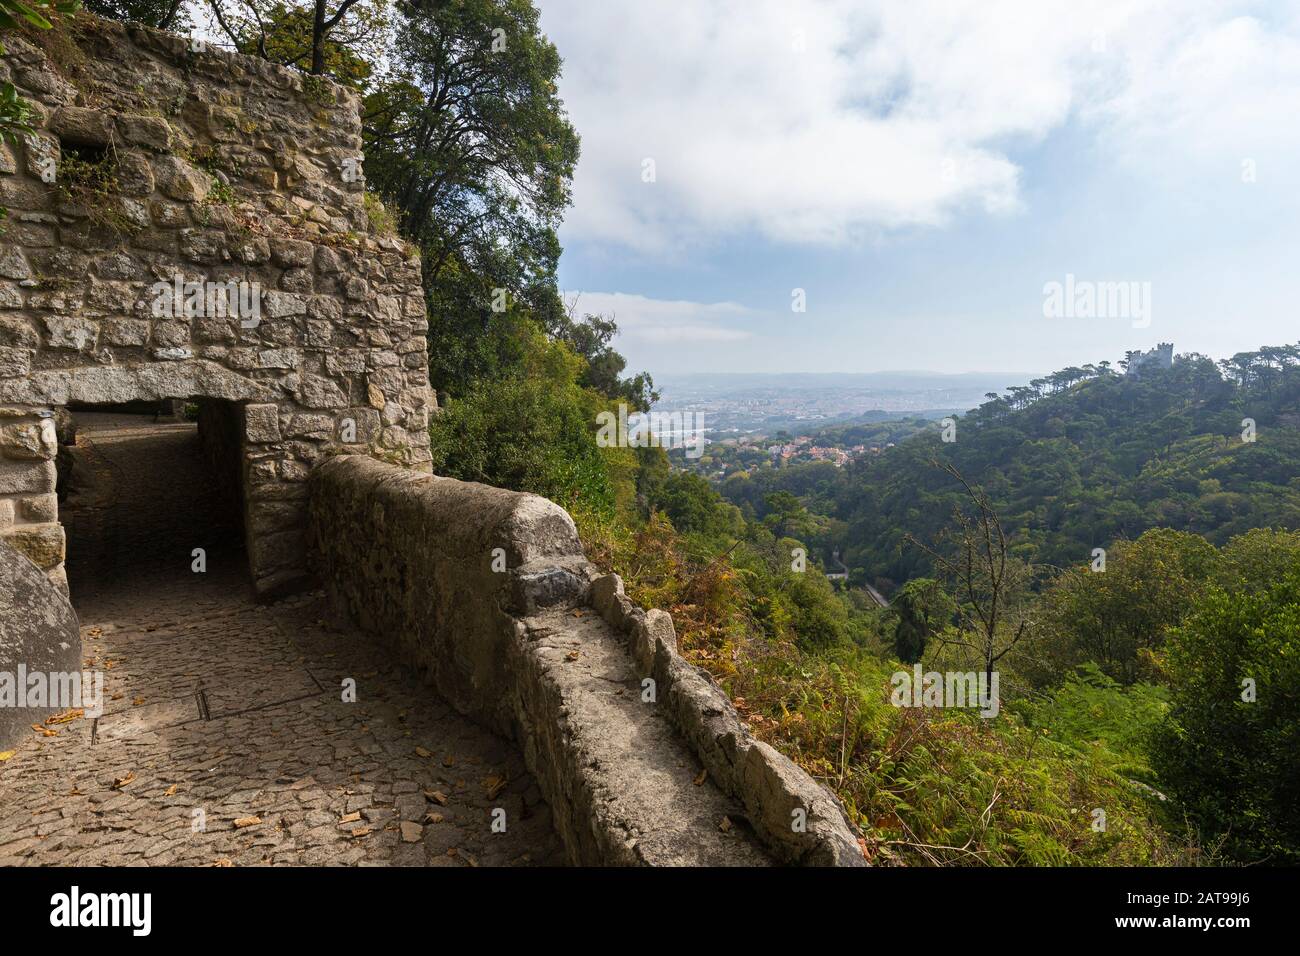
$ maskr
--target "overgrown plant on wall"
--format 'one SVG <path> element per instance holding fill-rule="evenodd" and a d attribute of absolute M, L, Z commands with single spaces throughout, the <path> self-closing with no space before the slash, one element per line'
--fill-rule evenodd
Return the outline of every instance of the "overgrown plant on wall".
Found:
<path fill-rule="evenodd" d="M 27 27 L 44 30 L 53 29 L 57 15 L 73 13 L 80 8 L 80 0 L 0 0 L 0 31 L 5 31 Z M 16 142 L 19 135 L 31 131 L 28 121 L 30 114 L 30 106 L 20 95 L 11 80 L 5 80 L 0 85 L 0 144 L 5 140 Z M 0 32 L 0 54 L 4 53 L 3 36 Z"/>

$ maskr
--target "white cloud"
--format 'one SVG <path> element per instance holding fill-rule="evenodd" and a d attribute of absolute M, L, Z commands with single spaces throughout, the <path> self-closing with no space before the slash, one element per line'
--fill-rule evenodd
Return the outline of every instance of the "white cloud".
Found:
<path fill-rule="evenodd" d="M 701 303 L 679 300 L 661 300 L 633 294 L 596 292 L 570 292 L 562 293 L 566 302 L 577 300 L 575 312 L 579 314 L 601 314 L 615 319 L 622 337 L 660 344 L 698 342 L 725 342 L 741 340 L 750 337 L 750 331 L 726 323 L 753 315 L 753 311 L 733 302 Z"/>
<path fill-rule="evenodd" d="M 1155 173 L 1172 165 L 1217 170 L 1249 146 L 1275 163 L 1300 157 L 1300 54 L 1294 20 L 1268 22 L 1239 14 L 1243 3 L 1181 0 L 1000 0 L 689 0 L 540 0 L 544 27 L 566 60 L 561 92 L 584 142 L 566 234 L 662 253 L 750 230 L 782 242 L 843 245 L 899 228 L 941 225 L 966 211 L 994 214 L 1016 211 L 1024 202 L 1014 148 L 1033 144 L 1076 117 L 1096 130 L 1108 155 Z M 656 160 L 656 182 L 640 180 L 644 158 Z"/>

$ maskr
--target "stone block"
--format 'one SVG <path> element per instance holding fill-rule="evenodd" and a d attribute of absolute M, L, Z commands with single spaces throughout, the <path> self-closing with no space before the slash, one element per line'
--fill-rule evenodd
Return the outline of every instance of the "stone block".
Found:
<path fill-rule="evenodd" d="M 279 442 L 281 438 L 278 406 L 271 404 L 250 404 L 244 406 L 245 424 L 245 438 L 251 443 L 265 444 Z"/>
<path fill-rule="evenodd" d="M 0 495 L 14 494 L 49 493 L 55 491 L 56 475 L 54 461 L 28 461 L 0 459 Z"/>
<path fill-rule="evenodd" d="M 35 525 L 16 525 L 0 533 L 0 540 L 7 544 L 26 557 L 41 570 L 49 570 L 62 563 L 65 556 L 65 539 L 63 527 L 57 523 Z"/>
<path fill-rule="evenodd" d="M 39 422 L 28 422 L 0 427 L 0 456 L 15 460 L 44 461 L 53 459 L 57 451 L 57 442 L 53 420 L 46 419 Z"/>
<path fill-rule="evenodd" d="M 126 143 L 145 147 L 158 152 L 166 152 L 172 146 L 172 130 L 169 123 L 161 117 L 124 114 L 117 118 L 118 129 Z"/>
<path fill-rule="evenodd" d="M 26 376 L 31 371 L 31 360 L 35 353 L 33 349 L 25 348 L 16 348 L 5 346 L 0 346 L 0 378 L 16 378 Z"/>
<path fill-rule="evenodd" d="M 169 198 L 185 202 L 198 202 L 206 199 L 212 188 L 212 177 L 176 156 L 159 156 L 154 161 L 154 170 L 157 187 Z"/>
<path fill-rule="evenodd" d="M 85 107 L 65 106 L 54 111 L 49 122 L 49 129 L 66 145 L 89 145 L 99 147 L 108 146 L 113 140 L 113 125 L 109 115 L 101 111 Z"/>

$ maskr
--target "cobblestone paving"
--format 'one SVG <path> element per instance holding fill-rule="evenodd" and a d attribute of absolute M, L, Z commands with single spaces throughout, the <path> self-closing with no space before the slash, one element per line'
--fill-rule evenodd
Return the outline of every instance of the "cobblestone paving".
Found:
<path fill-rule="evenodd" d="M 451 711 L 432 690 L 392 663 L 371 638 L 336 627 L 319 593 L 264 606 L 252 601 L 245 559 L 207 476 L 193 425 L 153 425 L 147 417 L 85 415 L 76 453 L 79 464 L 65 511 L 69 534 L 69 579 L 82 626 L 86 666 L 104 673 L 104 715 L 50 724 L 0 764 L 0 865 L 544 865 L 564 862 L 546 805 L 513 746 Z M 207 573 L 191 571 L 191 551 L 207 549 Z M 357 703 L 342 701 L 344 678 L 356 680 Z M 504 810 L 505 833 L 491 830 L 496 809 Z"/>

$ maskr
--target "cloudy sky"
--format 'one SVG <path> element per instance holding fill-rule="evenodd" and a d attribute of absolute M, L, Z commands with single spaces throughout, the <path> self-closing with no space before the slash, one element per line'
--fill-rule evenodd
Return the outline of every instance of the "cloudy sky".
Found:
<path fill-rule="evenodd" d="M 1215 356 L 1300 338 L 1300 2 L 976 0 L 540 0 L 542 26 L 566 60 L 560 91 L 583 141 L 572 207 L 562 232 L 561 288 L 580 295 L 580 309 L 615 313 L 630 366 L 661 375 L 694 371 L 1043 371 L 1104 359 L 1163 341 Z M 1148 282 L 1150 314 L 1044 316 L 1045 286 L 1069 275 L 1078 283 Z"/>

